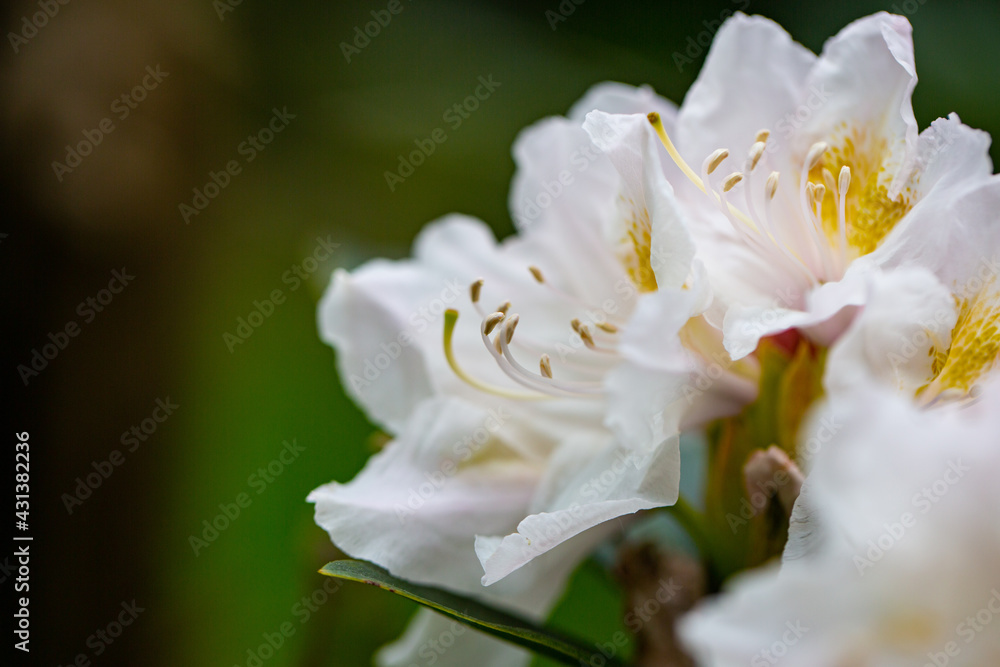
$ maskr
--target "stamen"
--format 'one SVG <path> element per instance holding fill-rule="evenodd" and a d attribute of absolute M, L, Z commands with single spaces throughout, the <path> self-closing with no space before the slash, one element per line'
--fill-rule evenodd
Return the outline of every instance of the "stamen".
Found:
<path fill-rule="evenodd" d="M 484 284 L 484 278 L 479 278 L 470 285 L 470 295 L 472 303 L 476 304 L 479 300 L 482 288 Z"/>
<path fill-rule="evenodd" d="M 813 192 L 814 196 L 814 201 L 817 203 L 821 203 L 825 195 L 826 191 L 826 187 L 823 185 L 816 185 Z"/>
<path fill-rule="evenodd" d="M 765 149 L 765 143 L 761 141 L 757 141 L 752 145 L 748 155 L 747 167 L 745 169 L 748 173 L 753 171 L 761 158 Z"/>
<path fill-rule="evenodd" d="M 822 170 L 822 174 L 824 181 L 827 190 L 833 193 L 837 192 L 837 185 L 832 173 L 825 166 Z"/>
<path fill-rule="evenodd" d="M 596 350 L 597 348 L 596 344 L 589 329 L 586 325 L 581 325 L 578 331 L 578 333 L 583 341 L 589 349 Z"/>
<path fill-rule="evenodd" d="M 734 172 L 725 178 L 722 184 L 723 190 L 725 192 L 729 192 L 738 183 L 743 180 L 743 175 L 739 172 Z"/>
<path fill-rule="evenodd" d="M 553 376 L 552 372 L 550 359 L 548 354 L 542 354 L 540 360 L 539 364 L 541 373 L 544 377 L 551 379 Z"/>
<path fill-rule="evenodd" d="M 506 301 L 498 307 L 496 311 L 504 314 L 505 315 L 509 310 L 511 306 L 511 301 Z"/>
<path fill-rule="evenodd" d="M 516 321 L 513 325 L 508 321 L 504 332 L 500 332 L 495 339 L 499 342 L 501 356 L 497 361 L 503 371 L 516 381 L 526 386 L 552 394 L 576 396 L 603 393 L 603 388 L 601 382 L 581 382 L 559 381 L 532 373 L 515 359 L 509 348 L 510 341 Z M 513 314 L 512 319 L 519 317 Z"/>
<path fill-rule="evenodd" d="M 756 133 L 755 138 L 755 142 L 767 143 L 766 142 L 769 137 L 770 133 L 768 129 L 761 129 Z"/>
<path fill-rule="evenodd" d="M 685 176 L 704 193 L 713 196 L 720 205 L 727 209 L 729 215 L 743 223 L 754 231 L 758 231 L 752 220 L 743 213 L 722 199 L 721 195 L 708 188 L 706 183 L 696 174 L 679 153 L 667 134 L 658 113 L 652 112 L 646 116 L 668 154 Z"/>
<path fill-rule="evenodd" d="M 715 170 L 729 155 L 729 151 L 725 149 L 716 149 L 706 160 L 706 165 L 705 170 L 708 174 L 712 174 Z"/>
<path fill-rule="evenodd" d="M 828 148 L 828 144 L 821 141 L 812 145 L 807 155 L 805 166 L 805 170 L 807 173 L 813 170 Z"/>
<path fill-rule="evenodd" d="M 471 386 L 481 391 L 506 398 L 518 400 L 533 400 L 548 399 L 545 394 L 528 394 L 511 391 L 501 387 L 494 386 L 478 380 L 467 374 L 458 364 L 454 356 L 453 343 L 454 330 L 459 316 L 459 311 L 452 309 L 445 310 L 443 343 L 445 356 L 448 363 L 455 375 Z"/>
<path fill-rule="evenodd" d="M 776 192 L 778 172 L 773 172 L 768 178 L 765 188 L 765 219 L 759 220 L 752 195 L 753 163 L 754 153 L 752 149 L 745 169 L 747 182 L 744 187 L 744 194 L 748 212 L 755 223 L 766 235 L 771 245 L 762 244 L 769 254 L 776 257 L 779 261 L 784 260 L 790 263 L 794 270 L 801 270 L 812 281 L 812 274 L 796 255 L 777 236 L 776 229 L 769 215 L 770 201 Z M 757 142 L 755 146 L 764 146 L 763 142 Z"/>
<path fill-rule="evenodd" d="M 768 177 L 765 187 L 765 193 L 768 201 L 772 200 L 775 196 L 777 191 L 780 173 L 774 170 Z"/>
<path fill-rule="evenodd" d="M 515 314 L 508 318 L 505 328 L 505 335 L 507 344 L 509 344 L 513 338 L 514 332 L 519 322 L 519 315 Z"/>
<path fill-rule="evenodd" d="M 826 250 L 828 245 L 822 241 L 821 217 L 814 214 L 812 205 L 815 201 L 815 191 L 816 185 L 808 181 L 809 173 L 817 164 L 828 147 L 825 142 L 818 142 L 810 148 L 801 172 L 799 192 L 800 208 L 809 223 L 807 227 L 813 242 L 814 256 L 824 277 L 829 277 L 831 270 L 829 264 L 829 254 Z"/>
<path fill-rule="evenodd" d="M 663 126 L 661 118 L 657 112 L 650 112 L 647 117 L 658 137 L 670 156 L 688 179 L 692 181 L 702 192 L 707 192 L 705 185 L 698 176 L 684 160 L 679 153 L 667 134 Z"/>
<path fill-rule="evenodd" d="M 505 317 L 504 313 L 500 312 L 495 312 L 483 321 L 483 333 L 489 335 L 500 322 L 502 322 Z"/>
<path fill-rule="evenodd" d="M 544 284 L 545 280 L 541 271 L 538 267 L 534 266 L 529 266 L 528 268 L 530 272 L 535 279 L 539 283 Z"/>
<path fill-rule="evenodd" d="M 608 333 L 613 334 L 618 332 L 619 330 L 616 326 L 606 321 L 596 322 L 595 325 L 602 330 Z"/>
<path fill-rule="evenodd" d="M 838 188 L 838 228 L 840 241 L 841 261 L 846 269 L 848 249 L 847 242 L 846 197 L 851 183 L 851 170 L 846 164 L 840 169 Z"/>
<path fill-rule="evenodd" d="M 571 323 L 571 326 L 575 332 L 579 333 L 580 332 L 581 324 L 579 319 L 577 318 L 573 318 L 570 323 Z"/>

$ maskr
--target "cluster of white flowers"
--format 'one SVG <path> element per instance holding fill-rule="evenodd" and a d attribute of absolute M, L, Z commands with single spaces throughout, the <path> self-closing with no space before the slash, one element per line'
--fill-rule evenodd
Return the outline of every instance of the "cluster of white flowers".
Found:
<path fill-rule="evenodd" d="M 700 665 L 988 665 L 1000 656 L 1000 551 L 1000 385 L 990 377 L 1000 349 L 1000 177 L 992 175 L 988 135 L 963 125 L 953 113 L 919 133 L 909 100 L 916 83 L 910 24 L 902 17 L 881 13 L 851 23 L 815 56 L 770 20 L 738 14 L 721 26 L 699 77 L 678 109 L 648 89 L 607 82 L 593 88 L 564 117 L 544 119 L 517 137 L 510 206 L 519 234 L 498 244 L 485 223 L 455 214 L 430 224 L 416 240 L 412 260 L 371 262 L 351 273 L 338 271 L 319 309 L 321 335 L 336 348 L 342 380 L 366 413 L 394 438 L 350 483 L 331 483 L 312 492 L 317 521 L 344 553 L 379 564 L 397 576 L 469 594 L 536 619 L 546 617 L 578 563 L 637 511 L 675 504 L 681 475 L 678 435 L 739 412 L 759 396 L 762 340 L 792 335 L 824 353 L 823 396 L 814 403 L 799 438 L 821 423 L 841 425 L 800 463 L 809 475 L 792 514 L 784 562 L 742 574 L 681 620 L 681 637 Z M 456 647 L 435 657 L 437 664 L 526 665 L 527 653 L 470 631 L 453 638 Z M 383 665 L 410 665 L 451 622 L 422 611 L 403 638 L 379 654 Z"/>

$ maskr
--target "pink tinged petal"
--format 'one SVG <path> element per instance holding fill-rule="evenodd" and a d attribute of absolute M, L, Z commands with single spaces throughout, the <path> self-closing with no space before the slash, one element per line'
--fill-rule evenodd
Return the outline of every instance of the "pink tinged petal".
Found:
<path fill-rule="evenodd" d="M 872 269 L 869 262 L 857 261 L 840 281 L 825 284 L 807 294 L 804 309 L 783 307 L 780 296 L 772 307 L 754 306 L 733 306 L 726 314 L 723 326 L 726 349 L 734 359 L 740 359 L 754 351 L 762 338 L 793 328 L 799 329 L 817 343 L 828 346 L 845 330 L 855 315 L 856 307 L 864 304 L 866 297 L 866 273 Z"/>
<path fill-rule="evenodd" d="M 619 197 L 620 235 L 626 238 L 629 233 L 640 272 L 639 280 L 634 274 L 633 279 L 642 289 L 649 290 L 648 273 L 650 269 L 655 277 L 655 285 L 663 288 L 680 287 L 689 276 L 695 249 L 685 225 L 683 213 L 670 185 L 664 177 L 659 155 L 660 145 L 645 115 L 611 115 L 597 111 L 589 113 L 583 126 L 596 145 L 608 156 L 620 175 Z"/>
<path fill-rule="evenodd" d="M 491 536 L 485 531 L 476 538 L 476 551 L 485 572 L 482 581 L 484 585 L 494 584 L 567 540 L 607 521 L 645 509 L 674 504 L 678 494 L 680 459 L 678 441 L 675 436 L 655 448 L 642 450 L 608 446 L 599 456 L 583 460 L 570 449 L 552 460 L 546 471 L 546 480 L 558 480 L 547 494 L 550 498 L 544 510 L 526 517 L 517 525 L 517 531 L 503 536 Z"/>

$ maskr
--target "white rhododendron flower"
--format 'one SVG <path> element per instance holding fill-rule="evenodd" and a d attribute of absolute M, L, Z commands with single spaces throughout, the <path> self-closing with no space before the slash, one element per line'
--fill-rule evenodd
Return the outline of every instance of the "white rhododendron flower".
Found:
<path fill-rule="evenodd" d="M 826 383 L 832 397 L 850 393 L 858 385 L 876 382 L 895 388 L 927 407 L 943 400 L 967 400 L 975 397 L 978 385 L 988 377 L 1000 353 L 1000 178 L 994 177 L 959 198 L 917 217 L 913 223 L 934 230 L 937 238 L 921 251 L 922 265 L 892 271 L 873 279 L 867 307 L 830 352 Z"/>
<path fill-rule="evenodd" d="M 563 117 L 546 119 L 520 133 L 513 150 L 517 169 L 508 201 L 518 234 L 501 242 L 478 220 L 453 213 L 431 224 L 417 237 L 410 260 L 372 260 L 353 272 L 337 271 L 318 311 L 321 336 L 337 350 L 340 375 L 351 396 L 392 439 L 351 482 L 326 484 L 311 493 L 317 521 L 345 553 L 383 566 L 398 577 L 469 594 L 536 620 L 547 616 L 579 561 L 622 526 L 611 519 L 677 503 L 675 516 L 699 549 L 710 591 L 727 577 L 784 552 L 785 565 L 744 576 L 685 620 L 682 633 L 703 664 L 882 665 L 937 663 L 938 654 L 972 665 L 998 657 L 1000 622 L 966 636 L 965 615 L 1000 606 L 1000 534 L 988 519 L 1000 503 L 990 472 L 1000 463 L 1000 386 L 991 376 L 1000 351 L 1000 182 L 992 173 L 988 135 L 963 125 L 954 114 L 918 133 L 910 101 L 916 80 L 909 22 L 881 12 L 848 25 L 815 56 L 770 20 L 737 14 L 720 28 L 701 72 L 679 110 L 647 89 L 609 83 L 596 86 Z M 400 640 L 380 653 L 379 664 L 405 666 L 432 654 L 437 665 L 526 664 L 527 653 L 423 611 Z M 707 437 L 703 510 L 679 501 L 679 432 L 702 429 Z M 772 470 L 758 464 L 769 455 L 777 471 L 796 481 L 778 501 L 764 491 Z M 796 433 L 804 422 L 817 432 L 794 456 Z M 755 489 L 763 504 L 739 505 L 741 492 Z M 436 638 L 448 636 L 449 651 L 437 652 Z M 796 501 L 802 470 L 811 472 Z"/>
<path fill-rule="evenodd" d="M 940 260 L 940 246 L 954 230 L 930 223 L 933 213 L 991 176 L 988 135 L 962 125 L 955 115 L 938 121 L 919 135 L 909 100 L 916 81 L 910 24 L 902 17 L 881 13 L 853 22 L 828 42 L 818 58 L 793 40 L 770 20 L 738 14 L 720 28 L 703 68 L 679 110 L 675 130 L 658 127 L 664 146 L 687 178 L 672 181 L 711 285 L 713 300 L 707 319 L 725 332 L 725 347 L 736 360 L 754 351 L 761 338 L 792 328 L 800 329 L 821 345 L 830 345 L 866 298 L 865 277 L 874 267 L 891 268 L 911 263 L 934 264 Z M 597 112 L 587 121 L 601 128 L 609 119 Z"/>
<path fill-rule="evenodd" d="M 518 166 L 510 201 L 520 234 L 498 245 L 485 224 L 456 214 L 431 224 L 416 241 L 413 259 L 396 262 L 374 260 L 352 273 L 337 271 L 319 310 L 321 333 L 336 348 L 343 382 L 372 419 L 395 437 L 351 483 L 323 485 L 308 497 L 316 506 L 316 519 L 347 554 L 382 565 L 399 577 L 477 594 L 536 618 L 549 610 L 571 570 L 615 524 L 589 531 L 560 549 L 560 544 L 608 520 L 677 501 L 680 470 L 677 436 L 689 404 L 710 417 L 730 412 L 755 396 L 755 364 L 740 364 L 746 376 L 715 384 L 697 401 L 644 405 L 645 412 L 608 398 L 610 371 L 626 363 L 632 334 L 629 323 L 640 302 L 661 289 L 676 301 L 658 329 L 663 343 L 677 342 L 652 362 L 670 364 L 671 381 L 679 388 L 724 352 L 720 333 L 709 328 L 676 333 L 708 304 L 704 284 L 692 262 L 694 250 L 656 156 L 658 143 L 643 114 L 625 123 L 596 148 L 580 125 L 587 110 L 659 112 L 668 122 L 675 110 L 648 90 L 606 83 L 593 89 L 566 118 L 550 118 L 524 131 L 513 148 Z M 398 647 L 383 656 L 389 665 L 407 651 Z M 646 325 L 656 321 L 655 307 L 643 306 Z M 633 144 L 641 146 L 641 155 L 628 155 Z"/>
<path fill-rule="evenodd" d="M 951 403 L 934 410 L 922 409 L 906 397 L 882 388 L 859 392 L 836 407 L 837 434 L 820 451 L 808 486 L 815 519 L 825 534 L 818 549 L 807 558 L 742 576 L 723 595 L 704 604 L 681 622 L 682 635 L 704 666 L 783 664 L 789 667 L 840 667 L 846 665 L 989 665 L 1000 661 L 1000 524 L 995 520 L 1000 508 L 1000 487 L 995 480 L 1000 464 L 1000 385 L 993 381 L 984 387 L 978 403 L 966 407 Z"/>

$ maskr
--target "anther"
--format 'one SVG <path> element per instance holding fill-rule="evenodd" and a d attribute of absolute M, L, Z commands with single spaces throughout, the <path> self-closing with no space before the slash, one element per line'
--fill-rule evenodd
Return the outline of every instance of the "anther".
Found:
<path fill-rule="evenodd" d="M 501 312 L 495 312 L 485 319 L 483 325 L 483 334 L 489 335 L 495 328 L 505 318 L 505 314 Z"/>
<path fill-rule="evenodd" d="M 816 185 L 813 193 L 814 197 L 814 201 L 818 203 L 822 201 L 825 195 L 826 189 L 825 185 Z"/>
<path fill-rule="evenodd" d="M 734 172 L 725 178 L 722 185 L 724 192 L 728 192 L 737 184 L 743 179 L 743 175 L 738 172 Z"/>
<path fill-rule="evenodd" d="M 484 278 L 479 278 L 470 285 L 470 295 L 472 303 L 478 303 L 483 285 L 484 285 Z"/>
<path fill-rule="evenodd" d="M 812 170 L 818 163 L 828 148 L 828 144 L 821 141 L 812 145 L 807 155 L 805 166 L 805 170 L 808 172 Z"/>
<path fill-rule="evenodd" d="M 502 313 L 506 315 L 511 306 L 511 301 L 506 301 L 497 308 L 496 311 Z"/>
<path fill-rule="evenodd" d="M 755 142 L 765 143 L 769 137 L 770 131 L 766 129 L 761 129 L 756 133 L 755 138 Z"/>
<path fill-rule="evenodd" d="M 618 328 L 614 325 L 608 322 L 599 322 L 595 325 L 605 332 L 613 334 L 618 332 Z"/>
<path fill-rule="evenodd" d="M 581 325 L 578 333 L 585 344 L 591 349 L 596 349 L 596 344 L 589 329 L 586 325 Z"/>
<path fill-rule="evenodd" d="M 530 272 L 535 279 L 539 283 L 545 283 L 543 275 L 541 271 L 538 267 L 534 266 L 529 266 L 528 268 Z"/>
<path fill-rule="evenodd" d="M 828 170 L 825 166 L 822 170 L 822 174 L 825 186 L 831 193 L 837 193 L 837 183 L 829 169 Z"/>
<path fill-rule="evenodd" d="M 729 151 L 721 148 L 713 152 L 706 161 L 707 163 L 706 170 L 708 174 L 712 174 L 717 168 L 729 155 Z"/>
<path fill-rule="evenodd" d="M 551 379 L 553 377 L 549 355 L 542 353 L 539 364 L 541 373 L 544 377 Z"/>
<path fill-rule="evenodd" d="M 765 143 L 762 141 L 757 141 L 751 146 L 748 157 L 748 171 L 752 171 L 757 165 L 765 149 Z"/>
<path fill-rule="evenodd" d="M 571 325 L 574 331 L 578 333 L 580 332 L 581 326 L 580 320 L 577 318 L 573 318 L 571 321 Z"/>
<path fill-rule="evenodd" d="M 851 182 L 851 171 L 849 166 L 846 165 L 841 168 L 839 175 L 839 191 L 842 193 L 847 191 Z"/>
<path fill-rule="evenodd" d="M 507 322 L 505 328 L 505 332 L 506 340 L 507 344 L 510 344 L 514 334 L 515 329 L 519 321 L 519 316 L 516 314 L 510 317 Z"/>
<path fill-rule="evenodd" d="M 779 180 L 779 172 L 773 171 L 769 176 L 766 182 L 765 189 L 765 193 L 768 200 L 773 199 L 777 191 Z"/>

